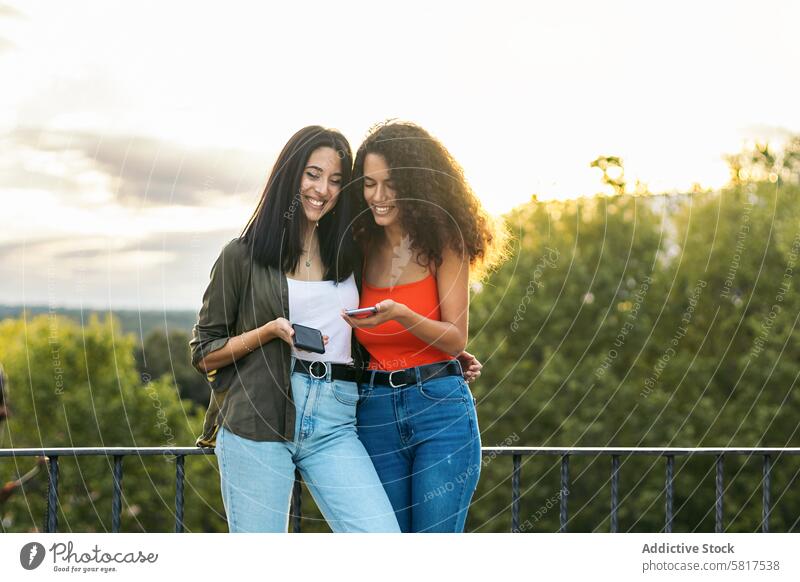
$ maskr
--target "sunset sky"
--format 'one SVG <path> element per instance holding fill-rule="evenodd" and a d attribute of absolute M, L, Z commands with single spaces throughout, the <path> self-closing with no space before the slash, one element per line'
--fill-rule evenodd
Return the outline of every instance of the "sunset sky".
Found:
<path fill-rule="evenodd" d="M 356 147 L 372 124 L 391 117 L 415 121 L 440 138 L 462 164 L 469 179 L 489 210 L 499 214 L 531 198 L 568 198 L 602 191 L 598 171 L 588 165 L 599 154 L 622 156 L 629 182 L 639 179 L 656 192 L 688 189 L 694 182 L 716 188 L 728 179 L 723 157 L 752 139 L 780 140 L 800 130 L 799 42 L 800 4 L 788 2 L 444 2 L 364 3 L 349 2 L 257 3 L 97 2 L 0 3 L 0 304 L 38 304 L 93 308 L 198 309 L 211 265 L 223 243 L 239 233 L 255 205 L 275 155 L 294 131 L 310 123 L 340 128 Z"/>

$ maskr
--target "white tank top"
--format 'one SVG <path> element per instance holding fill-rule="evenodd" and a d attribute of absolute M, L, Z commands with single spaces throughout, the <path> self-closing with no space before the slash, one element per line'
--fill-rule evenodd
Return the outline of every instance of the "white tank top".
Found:
<path fill-rule="evenodd" d="M 337 285 L 332 281 L 306 281 L 288 278 L 289 312 L 292 324 L 298 324 L 318 329 L 329 338 L 324 354 L 309 352 L 292 347 L 292 355 L 304 360 L 352 364 L 351 345 L 352 329 L 340 315 L 341 309 L 357 309 L 359 302 L 359 295 L 353 274 L 349 278 Z"/>

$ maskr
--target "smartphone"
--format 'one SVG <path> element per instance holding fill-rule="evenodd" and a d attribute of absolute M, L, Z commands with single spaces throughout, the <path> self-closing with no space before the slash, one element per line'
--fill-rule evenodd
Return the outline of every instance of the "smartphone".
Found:
<path fill-rule="evenodd" d="M 295 347 L 302 350 L 322 354 L 326 353 L 322 334 L 320 330 L 298 324 L 291 324 L 294 331 L 293 342 Z"/>
<path fill-rule="evenodd" d="M 357 317 L 362 316 L 373 315 L 378 313 L 377 307 L 373 306 L 365 308 L 358 309 L 346 310 L 345 314 L 350 317 Z"/>

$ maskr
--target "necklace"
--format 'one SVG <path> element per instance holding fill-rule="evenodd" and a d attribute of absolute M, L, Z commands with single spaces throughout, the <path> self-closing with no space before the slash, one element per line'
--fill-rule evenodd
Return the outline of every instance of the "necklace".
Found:
<path fill-rule="evenodd" d="M 302 254 L 306 256 L 305 263 L 305 265 L 307 268 L 311 266 L 312 261 L 311 256 L 309 252 L 310 249 L 302 249 Z"/>
<path fill-rule="evenodd" d="M 306 258 L 305 263 L 306 268 L 310 268 L 312 263 L 310 251 L 312 249 L 309 245 L 309 249 L 303 249 L 304 254 L 306 254 Z M 317 228 L 319 223 L 315 223 L 315 228 Z"/>

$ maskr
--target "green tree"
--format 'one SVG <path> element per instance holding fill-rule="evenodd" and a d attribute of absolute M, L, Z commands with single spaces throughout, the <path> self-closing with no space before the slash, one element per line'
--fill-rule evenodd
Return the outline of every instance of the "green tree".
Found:
<path fill-rule="evenodd" d="M 134 336 L 122 334 L 115 319 L 92 318 L 82 327 L 68 318 L 41 316 L 30 319 L 16 319 L 0 321 L 0 358 L 9 381 L 6 392 L 9 415 L 0 440 L 0 447 L 169 446 L 191 446 L 202 425 L 202 413 L 185 401 L 181 401 L 173 384 L 164 378 L 157 378 L 143 385 L 134 367 Z M 59 531 L 111 531 L 112 469 L 112 457 L 59 458 Z M 172 531 L 174 522 L 175 458 L 129 456 L 124 459 L 121 531 Z M 226 531 L 216 461 L 213 456 L 186 457 L 185 522 L 188 531 Z M 42 527 L 46 509 L 47 477 L 30 481 L 0 506 L 4 531 L 36 531 Z M 34 461 L 5 460 L 0 462 L 0 473 L 4 482 L 15 479 L 33 466 Z"/>
<path fill-rule="evenodd" d="M 614 194 L 621 195 L 625 193 L 626 182 L 624 176 L 624 171 L 623 162 L 621 158 L 617 156 L 598 156 L 589 166 L 597 168 L 602 171 L 602 182 L 611 187 Z"/>
<path fill-rule="evenodd" d="M 152 330 L 145 338 L 142 346 L 137 346 L 135 353 L 136 366 L 143 380 L 165 377 L 177 387 L 179 394 L 182 399 L 190 400 L 202 408 L 208 404 L 210 389 L 204 375 L 200 374 L 191 364 L 188 334 L 180 330 L 172 330 L 168 332 L 162 328 Z"/>
<path fill-rule="evenodd" d="M 796 417 L 799 301 L 797 274 L 800 250 L 800 188 L 792 182 L 768 176 L 763 181 L 737 181 L 721 191 L 665 196 L 601 196 L 561 202 L 533 201 L 506 216 L 517 238 L 514 256 L 474 293 L 471 306 L 470 349 L 485 362 L 481 379 L 474 385 L 484 445 L 553 446 L 797 446 L 800 439 Z M 664 459 L 629 456 L 621 460 L 619 526 L 622 531 L 660 531 L 664 522 Z M 608 531 L 610 459 L 575 457 L 570 461 L 570 531 Z M 675 459 L 675 531 L 714 530 L 714 459 Z M 558 530 L 559 458 L 542 457 L 523 460 L 521 517 L 527 531 Z M 725 514 L 728 531 L 754 531 L 761 527 L 761 459 L 728 458 L 725 462 Z M 511 458 L 486 458 L 468 527 L 482 531 L 509 530 Z M 782 457 L 773 467 L 773 531 L 786 531 L 797 527 L 800 501 L 796 496 L 798 461 Z M 745 164 L 742 177 L 759 175 Z"/>

